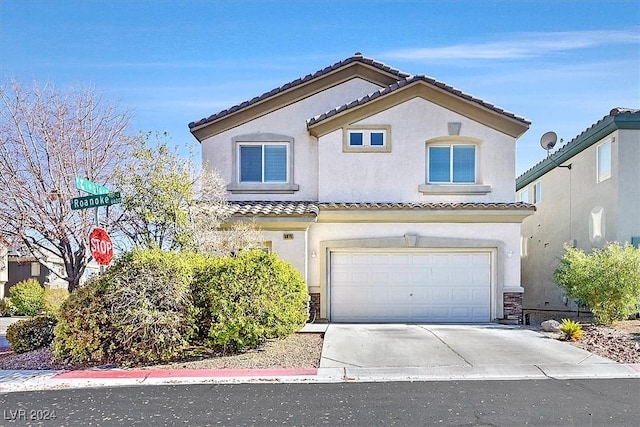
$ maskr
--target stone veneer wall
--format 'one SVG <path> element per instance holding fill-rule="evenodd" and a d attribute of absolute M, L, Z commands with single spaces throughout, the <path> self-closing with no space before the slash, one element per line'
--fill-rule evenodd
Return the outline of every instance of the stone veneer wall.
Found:
<path fill-rule="evenodd" d="M 316 316 L 316 320 L 320 319 L 320 305 L 321 301 L 320 296 L 321 298 L 320 293 L 310 293 L 311 304 L 313 308 L 314 306 Z"/>
<path fill-rule="evenodd" d="M 504 320 L 509 321 L 517 321 L 518 324 L 522 324 L 523 320 L 522 299 L 523 294 L 518 292 L 505 292 L 503 295 L 503 302 Z"/>

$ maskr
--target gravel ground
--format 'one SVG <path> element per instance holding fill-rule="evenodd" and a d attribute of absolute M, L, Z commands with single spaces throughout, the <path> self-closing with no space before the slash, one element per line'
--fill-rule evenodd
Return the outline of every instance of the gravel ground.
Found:
<path fill-rule="evenodd" d="M 149 366 L 143 369 L 215 369 L 232 368 L 236 369 L 251 368 L 315 368 L 319 367 L 321 351 L 323 342 L 322 334 L 312 333 L 297 333 L 283 339 L 269 341 L 257 349 L 234 355 L 217 355 L 210 357 L 172 363 L 163 365 Z M 8 348 L 0 349 L 0 369 L 4 370 L 19 369 L 45 370 L 62 368 L 51 363 L 51 351 L 47 348 L 21 354 L 13 354 Z"/>

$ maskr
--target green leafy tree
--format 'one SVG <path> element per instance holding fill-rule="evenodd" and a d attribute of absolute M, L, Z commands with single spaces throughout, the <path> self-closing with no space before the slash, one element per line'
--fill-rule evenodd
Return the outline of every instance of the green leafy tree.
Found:
<path fill-rule="evenodd" d="M 192 155 L 188 158 L 181 157 L 177 148 L 169 146 L 169 138 L 166 134 L 147 134 L 139 139 L 129 163 L 119 170 L 119 183 L 123 196 L 120 214 L 113 219 L 113 227 L 125 236 L 130 244 L 138 248 L 158 248 L 164 250 L 194 250 L 202 253 L 224 255 L 260 245 L 262 238 L 256 227 L 249 223 L 234 224 L 222 231 L 221 226 L 229 216 L 225 181 L 216 173 L 197 169 Z"/>
<path fill-rule="evenodd" d="M 188 245 L 190 238 L 188 227 L 189 223 L 187 207 L 193 202 L 195 181 L 192 162 L 182 158 L 177 154 L 177 150 L 172 148 L 157 134 L 152 142 L 152 133 L 138 138 L 130 161 L 123 167 L 119 169 L 118 183 L 122 196 L 121 212 L 113 223 L 116 229 L 124 235 L 130 243 L 139 248 L 159 248 L 165 250 L 180 249 Z"/>
<path fill-rule="evenodd" d="M 636 310 L 640 300 L 640 250 L 629 244 L 610 243 L 604 249 L 596 249 L 588 255 L 580 249 L 567 246 L 558 266 L 554 273 L 554 277 L 557 284 L 564 289 L 569 297 L 578 299 L 589 306 L 597 322 L 607 324 L 617 320 L 625 319 Z"/>

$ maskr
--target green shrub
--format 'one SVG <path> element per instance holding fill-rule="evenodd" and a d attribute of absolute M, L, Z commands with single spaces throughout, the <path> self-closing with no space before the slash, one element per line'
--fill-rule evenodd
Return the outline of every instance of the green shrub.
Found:
<path fill-rule="evenodd" d="M 60 308 L 65 300 L 69 297 L 69 291 L 65 288 L 55 288 L 45 287 L 43 297 L 43 311 L 50 314 L 57 315 Z"/>
<path fill-rule="evenodd" d="M 90 364 L 113 363 L 124 365 L 146 364 L 167 361 L 177 358 L 189 344 L 189 340 L 194 334 L 194 317 L 195 313 L 190 294 L 190 284 L 195 266 L 201 264 L 202 257 L 193 254 L 169 252 L 164 252 L 158 249 L 134 250 L 120 259 L 103 275 L 91 281 L 71 295 L 61 308 L 53 346 L 55 359 L 63 363 L 76 364 Z"/>
<path fill-rule="evenodd" d="M 640 302 L 640 250 L 629 244 L 622 246 L 617 243 L 611 243 L 602 249 L 595 249 L 590 255 L 577 248 L 567 247 L 554 274 L 555 282 L 564 289 L 569 297 L 578 299 L 587 304 L 594 316 L 595 322 L 607 324 L 628 318 Z"/>
<path fill-rule="evenodd" d="M 23 353 L 45 347 L 50 345 L 53 339 L 53 333 L 56 322 L 56 317 L 49 315 L 41 315 L 27 319 L 21 320 L 10 325 L 7 329 L 6 339 L 11 345 L 13 351 L 17 353 Z"/>
<path fill-rule="evenodd" d="M 302 277 L 291 265 L 278 259 L 276 255 L 256 250 L 242 253 L 239 257 L 211 258 L 192 283 L 194 302 L 198 309 L 198 324 L 200 328 L 200 338 L 209 346 L 220 346 L 226 350 L 236 351 L 247 348 L 254 348 L 267 339 L 285 336 L 294 332 L 304 325 L 308 314 L 306 310 L 307 294 L 306 286 Z"/>
<path fill-rule="evenodd" d="M 9 289 L 9 297 L 13 306 L 15 306 L 19 315 L 32 316 L 36 315 L 42 312 L 44 305 L 44 289 L 36 279 L 27 279 L 18 283 Z"/>
<path fill-rule="evenodd" d="M 563 334 L 564 339 L 570 341 L 579 341 L 583 336 L 583 332 L 582 327 L 580 323 L 569 319 L 562 319 L 562 323 L 560 327 L 560 330 Z"/>
<path fill-rule="evenodd" d="M 14 316 L 18 314 L 17 308 L 12 304 L 10 299 L 8 298 L 10 297 L 4 297 L 0 302 L 0 315 L 3 316 Z"/>

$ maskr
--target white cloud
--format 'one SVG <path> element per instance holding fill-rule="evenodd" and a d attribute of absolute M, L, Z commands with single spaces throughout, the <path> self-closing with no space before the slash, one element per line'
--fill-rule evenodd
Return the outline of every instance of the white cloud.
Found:
<path fill-rule="evenodd" d="M 519 59 L 537 57 L 551 53 L 560 52 L 611 45 L 634 44 L 640 44 L 640 27 L 626 30 L 554 32 L 533 32 L 515 33 L 510 36 L 508 40 L 477 43 L 462 44 L 440 47 L 393 50 L 380 55 L 394 59 L 419 60 L 468 59 Z"/>

